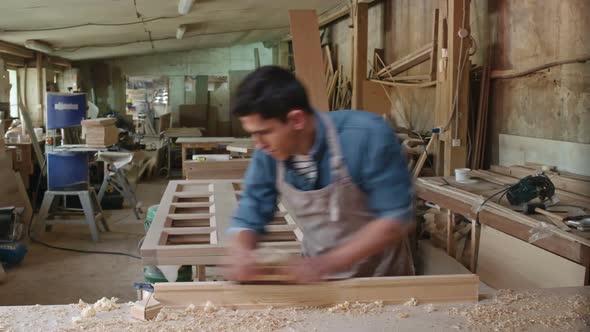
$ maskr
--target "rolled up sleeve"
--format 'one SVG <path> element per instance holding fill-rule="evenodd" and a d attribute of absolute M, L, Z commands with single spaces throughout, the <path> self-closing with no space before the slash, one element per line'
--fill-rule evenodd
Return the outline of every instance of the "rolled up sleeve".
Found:
<path fill-rule="evenodd" d="M 242 230 L 251 230 L 259 234 L 263 234 L 267 223 L 272 219 L 276 209 L 277 193 L 275 182 L 276 178 L 276 163 L 268 156 L 264 152 L 257 150 L 253 156 L 244 178 L 243 187 L 238 206 L 234 213 L 228 232 L 230 233 Z"/>
<path fill-rule="evenodd" d="M 375 214 L 376 219 L 389 219 L 406 223 L 413 219 L 413 205 L 414 193 L 411 176 L 407 168 L 407 163 L 400 144 L 392 128 L 384 122 L 380 122 L 368 138 L 365 162 L 361 172 L 363 181 L 361 186 L 368 196 L 368 205 Z"/>

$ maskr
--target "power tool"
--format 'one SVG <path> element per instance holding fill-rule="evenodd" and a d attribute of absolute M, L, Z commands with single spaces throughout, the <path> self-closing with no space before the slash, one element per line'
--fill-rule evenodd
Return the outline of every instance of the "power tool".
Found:
<path fill-rule="evenodd" d="M 506 193 L 506 196 L 511 205 L 520 205 L 528 202 L 536 198 L 543 202 L 554 197 L 555 191 L 555 186 L 547 176 L 543 173 L 536 175 L 530 175 L 523 178 L 517 183 L 509 188 Z"/>

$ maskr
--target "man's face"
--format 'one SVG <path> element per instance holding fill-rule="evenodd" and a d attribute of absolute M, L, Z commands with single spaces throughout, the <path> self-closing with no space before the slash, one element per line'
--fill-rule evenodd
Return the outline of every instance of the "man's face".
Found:
<path fill-rule="evenodd" d="M 256 144 L 256 148 L 264 150 L 268 154 L 277 160 L 287 160 L 293 154 L 296 149 L 299 134 L 297 129 L 300 125 L 297 120 L 290 116 L 287 118 L 287 122 L 283 122 L 278 119 L 264 119 L 258 113 L 240 117 L 240 120 L 245 131 L 251 134 Z"/>

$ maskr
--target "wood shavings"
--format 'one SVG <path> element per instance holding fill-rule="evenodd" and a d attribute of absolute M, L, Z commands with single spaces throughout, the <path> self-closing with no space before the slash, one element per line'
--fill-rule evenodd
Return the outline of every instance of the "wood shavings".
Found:
<path fill-rule="evenodd" d="M 72 317 L 71 320 L 73 324 L 77 324 L 82 322 L 82 317 L 78 316 L 74 316 L 76 317 Z"/>
<path fill-rule="evenodd" d="M 561 296 L 540 296 L 530 293 L 516 293 L 510 290 L 500 290 L 496 295 L 491 303 L 475 305 L 472 309 L 463 312 L 471 326 L 477 328 L 486 327 L 496 331 L 529 329 L 533 327 L 541 327 L 564 330 L 572 329 L 574 323 L 581 322 L 588 326 L 590 325 L 590 297 L 578 295 L 567 297 Z"/>
<path fill-rule="evenodd" d="M 121 305 L 117 304 L 118 298 L 114 297 L 110 299 L 103 297 L 95 303 L 94 304 L 93 306 L 96 311 L 112 311 L 110 310 L 118 309 Z"/>
<path fill-rule="evenodd" d="M 84 308 L 83 308 L 81 312 L 81 318 L 88 318 L 96 316 L 96 311 L 92 306 L 88 306 Z"/>
<path fill-rule="evenodd" d="M 196 306 L 194 304 L 190 304 L 185 310 L 185 312 L 192 312 L 196 311 Z"/>
<path fill-rule="evenodd" d="M 205 305 L 203 310 L 208 313 L 216 312 L 220 309 L 214 305 L 211 301 L 207 301 Z"/>
<path fill-rule="evenodd" d="M 403 319 L 408 318 L 410 315 L 406 313 L 402 312 L 401 312 L 397 314 L 397 317 Z"/>
<path fill-rule="evenodd" d="M 428 313 L 430 313 L 438 311 L 438 309 L 432 304 L 430 304 L 425 307 L 425 311 Z"/>
<path fill-rule="evenodd" d="M 77 305 L 80 308 L 84 308 L 88 306 L 89 304 L 84 302 L 82 299 L 79 299 L 79 301 Z"/>
<path fill-rule="evenodd" d="M 382 312 L 383 306 L 383 301 L 377 301 L 369 303 L 362 303 L 358 302 L 352 303 L 347 301 L 328 308 L 327 311 L 329 313 L 343 313 L 356 315 L 363 314 L 374 314 Z"/>
<path fill-rule="evenodd" d="M 412 298 L 403 304 L 405 305 L 403 306 L 416 306 L 418 305 L 418 301 L 414 298 Z"/>

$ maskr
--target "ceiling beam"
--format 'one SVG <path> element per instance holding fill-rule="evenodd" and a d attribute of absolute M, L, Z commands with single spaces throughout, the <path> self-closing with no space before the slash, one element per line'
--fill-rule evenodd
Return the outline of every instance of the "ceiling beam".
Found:
<path fill-rule="evenodd" d="M 25 62 L 24 58 L 16 56 L 9 54 L 0 54 L 0 58 L 2 58 L 7 66 L 9 67 L 18 68 L 23 67 L 25 66 Z"/>
<path fill-rule="evenodd" d="M 8 54 L 19 57 L 23 58 L 27 58 L 31 59 L 34 58 L 34 52 L 23 47 L 9 43 L 1 41 L 0 42 L 0 54 Z"/>

